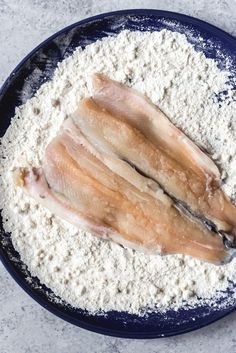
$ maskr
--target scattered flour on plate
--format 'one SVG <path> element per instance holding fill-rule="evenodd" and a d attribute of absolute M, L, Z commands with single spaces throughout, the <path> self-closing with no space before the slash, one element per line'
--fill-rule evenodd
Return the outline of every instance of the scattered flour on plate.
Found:
<path fill-rule="evenodd" d="M 109 37 L 88 46 L 83 50 L 78 47 L 72 55 L 59 64 L 52 81 L 43 84 L 35 96 L 16 110 L 16 114 L 1 143 L 1 205 L 5 231 L 11 232 L 13 243 L 31 272 L 58 295 L 74 306 L 87 309 L 92 312 L 114 309 L 137 313 L 144 307 L 158 308 L 163 310 L 170 306 L 176 308 L 180 307 L 184 301 L 192 305 L 197 304 L 200 297 L 204 299 L 212 298 L 218 290 L 227 289 L 228 279 L 235 280 L 236 260 L 224 266 L 216 266 L 182 255 L 172 255 L 163 257 L 156 255 L 147 255 L 124 248 L 112 242 L 107 242 L 74 227 L 54 216 L 13 185 L 11 173 L 17 166 L 40 165 L 43 159 L 45 147 L 56 134 L 67 115 L 73 112 L 80 98 L 91 94 L 90 74 L 94 72 L 102 72 L 147 94 L 170 118 L 175 124 L 186 132 L 194 141 L 207 150 L 217 162 L 223 174 L 223 188 L 232 199 L 236 200 L 236 146 L 235 142 L 236 124 L 236 106 L 234 90 L 226 86 L 229 74 L 218 69 L 214 61 L 206 58 L 201 52 L 196 52 L 184 35 L 166 30 L 159 32 L 134 32 L 124 31 L 115 37 Z M 219 105 L 216 101 L 216 96 L 228 88 L 227 98 Z"/>

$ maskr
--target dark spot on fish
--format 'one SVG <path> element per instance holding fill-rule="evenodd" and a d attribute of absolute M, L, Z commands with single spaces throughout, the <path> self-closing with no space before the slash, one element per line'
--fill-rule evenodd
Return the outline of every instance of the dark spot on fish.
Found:
<path fill-rule="evenodd" d="M 236 244 L 235 237 L 231 236 L 228 234 L 223 232 L 219 232 L 219 233 L 222 237 L 223 242 L 224 246 L 228 249 L 233 248 L 231 249 L 236 249 Z"/>

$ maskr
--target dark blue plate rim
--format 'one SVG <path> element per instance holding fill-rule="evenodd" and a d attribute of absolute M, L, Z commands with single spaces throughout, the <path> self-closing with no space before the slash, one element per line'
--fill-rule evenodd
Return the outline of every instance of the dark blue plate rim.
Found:
<path fill-rule="evenodd" d="M 53 303 L 50 302 L 33 290 L 26 280 L 19 276 L 18 272 L 2 249 L 0 247 L 0 260 L 10 275 L 25 292 L 44 308 L 60 318 L 70 323 L 90 331 L 109 336 L 124 338 L 147 339 L 161 338 L 165 337 L 174 336 L 190 332 L 201 328 L 217 321 L 235 311 L 236 307 L 233 307 L 222 313 L 220 317 L 209 319 L 201 324 L 197 323 L 189 328 L 179 329 L 178 331 L 174 330 L 171 330 L 164 335 L 159 332 L 154 333 L 130 332 L 126 332 L 119 330 L 111 330 L 100 327 L 96 325 L 87 323 L 82 320 L 75 319 L 58 307 L 53 306 Z M 3 95 L 7 89 L 10 81 L 22 67 L 28 59 L 34 55 L 37 51 L 61 34 L 76 27 L 85 25 L 97 20 L 103 20 L 105 17 L 118 16 L 140 15 L 145 16 L 151 15 L 160 17 L 167 17 L 180 22 L 187 22 L 192 25 L 200 26 L 203 30 L 208 31 L 224 40 L 224 39 L 234 47 L 236 43 L 236 38 L 215 26 L 206 22 L 184 14 L 167 11 L 151 9 L 129 9 L 104 13 L 81 20 L 65 27 L 43 41 L 25 56 L 10 74 L 0 88 L 0 95 Z"/>

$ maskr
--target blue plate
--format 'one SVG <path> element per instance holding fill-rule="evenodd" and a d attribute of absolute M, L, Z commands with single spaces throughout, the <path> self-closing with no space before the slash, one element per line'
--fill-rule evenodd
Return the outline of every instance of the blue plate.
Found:
<path fill-rule="evenodd" d="M 78 46 L 85 46 L 103 37 L 116 34 L 125 29 L 147 31 L 158 31 L 165 28 L 183 33 L 187 36 L 189 41 L 194 44 L 196 50 L 202 50 L 207 57 L 213 58 L 217 61 L 220 68 L 224 68 L 225 63 L 223 59 L 225 55 L 231 57 L 232 63 L 236 66 L 236 40 L 232 36 L 213 26 L 199 20 L 183 15 L 164 11 L 152 10 L 130 10 L 104 14 L 87 19 L 74 24 L 60 31 L 45 41 L 36 48 L 19 64 L 6 81 L 0 92 L 0 110 L 1 114 L 0 127 L 0 132 L 2 136 L 10 123 L 10 119 L 14 115 L 15 107 L 20 105 L 34 94 L 42 83 L 50 79 L 58 63 L 71 53 Z M 93 316 L 83 310 L 73 308 L 64 302 L 57 299 L 50 289 L 41 284 L 37 278 L 31 276 L 26 267 L 21 261 L 19 254 L 13 249 L 10 234 L 6 234 L 1 225 L 0 232 L 1 247 L 0 252 L 1 259 L 6 268 L 19 285 L 33 298 L 45 308 L 68 322 L 89 330 L 108 335 L 129 338 L 155 338 L 180 334 L 202 327 L 219 319 L 233 311 L 236 306 L 236 300 L 229 300 L 230 292 L 234 285 L 232 284 L 226 295 L 220 297 L 210 306 L 206 304 L 193 308 L 183 308 L 177 311 L 169 310 L 164 314 L 152 312 L 147 316 L 141 317 L 123 312 L 108 312 L 105 316 L 97 315 Z M 23 85 L 25 92 L 26 84 L 29 96 L 21 96 Z M 198 39 L 200 34 L 205 44 L 204 50 Z M 35 80 L 35 72 L 39 73 Z"/>

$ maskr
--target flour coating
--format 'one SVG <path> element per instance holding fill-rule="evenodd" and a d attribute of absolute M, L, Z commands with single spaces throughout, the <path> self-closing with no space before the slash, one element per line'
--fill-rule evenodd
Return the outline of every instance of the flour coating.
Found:
<path fill-rule="evenodd" d="M 0 201 L 5 230 L 11 232 L 13 244 L 32 274 L 36 276 L 62 298 L 75 307 L 85 308 L 91 312 L 114 310 L 125 310 L 132 313 L 139 313 L 141 309 L 146 307 L 164 310 L 169 307 L 177 308 L 186 303 L 193 305 L 199 303 L 199 297 L 209 301 L 219 290 L 227 289 L 229 279 L 235 280 L 236 260 L 224 266 L 216 266 L 182 255 L 149 255 L 123 247 L 112 242 L 102 240 L 57 218 L 13 185 L 12 173 L 16 167 L 41 165 L 46 146 L 57 133 L 64 119 L 75 110 L 78 102 L 81 98 L 92 94 L 90 75 L 95 72 L 101 72 L 144 93 L 167 114 L 173 123 L 181 129 L 200 146 L 208 151 L 221 169 L 223 188 L 234 202 L 236 198 L 236 146 L 235 142 L 236 124 L 236 112 L 235 91 L 227 84 L 229 73 L 218 69 L 216 63 L 195 50 L 184 35 L 166 30 L 158 32 L 134 32 L 124 31 L 115 37 L 109 37 L 88 46 L 83 50 L 78 47 L 73 54 L 58 65 L 52 80 L 42 85 L 34 97 L 17 109 L 11 125 L 1 140 L 0 184 L 3 197 Z M 219 106 L 218 98 L 226 89 L 227 93 Z"/>

